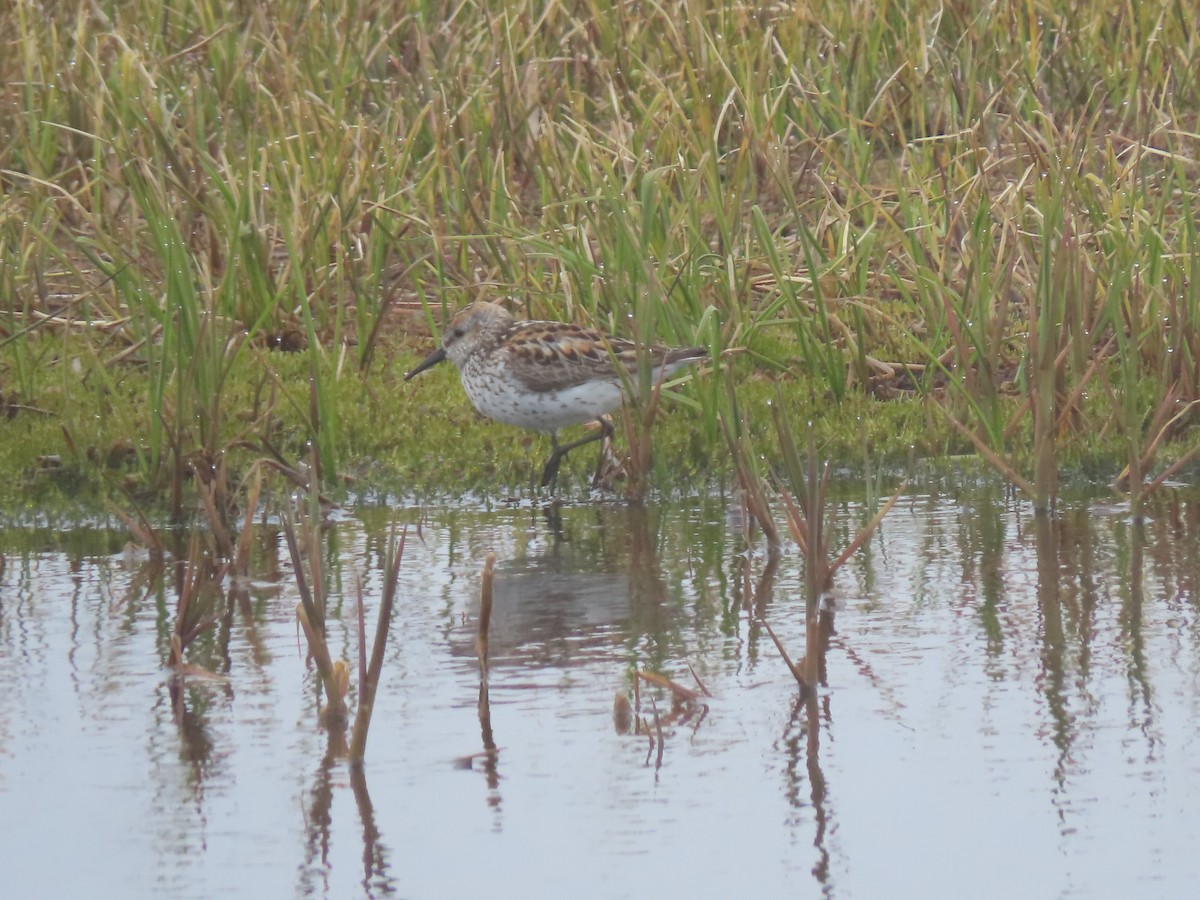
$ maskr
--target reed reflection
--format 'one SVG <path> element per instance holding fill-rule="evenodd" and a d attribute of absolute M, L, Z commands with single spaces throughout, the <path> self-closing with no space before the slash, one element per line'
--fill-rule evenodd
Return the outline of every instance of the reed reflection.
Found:
<path fill-rule="evenodd" d="M 1150 515 L 1144 523 L 1144 532 L 1146 539 L 1146 561 L 1153 578 L 1162 585 L 1163 593 L 1174 612 L 1179 615 L 1191 615 L 1194 611 L 1194 603 L 1200 596 L 1200 556 L 1194 551 L 1200 540 L 1200 502 L 1188 502 L 1174 492 L 1159 491 L 1154 496 L 1154 501 L 1150 506 Z"/>
<path fill-rule="evenodd" d="M 810 691 L 796 697 L 780 742 L 785 751 L 785 795 L 795 811 L 810 809 L 813 823 L 812 845 L 816 853 L 816 859 L 810 871 L 817 883 L 823 886 L 829 886 L 831 856 L 827 841 L 831 830 L 832 810 L 828 801 L 828 787 L 825 774 L 820 761 L 820 743 L 822 727 L 828 728 L 832 723 L 830 696 Z"/>
<path fill-rule="evenodd" d="M 496 744 L 492 726 L 489 687 L 490 626 L 494 595 L 496 557 L 494 553 L 488 553 L 481 578 L 480 599 L 476 647 L 479 664 L 479 692 L 477 708 L 481 732 L 483 767 L 488 789 L 488 803 L 498 814 L 501 804 L 499 789 L 499 750 Z"/>
<path fill-rule="evenodd" d="M 1039 689 L 1045 698 L 1052 742 L 1059 753 L 1053 776 L 1059 789 L 1064 789 L 1076 764 L 1075 744 L 1093 716 L 1097 714 L 1093 678 L 1097 618 L 1102 614 L 1102 599 L 1097 574 L 1106 567 L 1096 554 L 1098 520 L 1093 509 L 1085 505 L 1053 517 L 1038 516 L 1034 521 L 1034 541 L 1037 564 L 1037 593 L 1041 640 Z M 1122 575 L 1117 583 L 1121 604 L 1119 618 L 1130 693 L 1131 725 L 1149 736 L 1153 729 L 1154 707 L 1143 633 L 1144 580 L 1146 533 L 1144 521 L 1115 522 L 1117 566 Z"/>
<path fill-rule="evenodd" d="M 166 571 L 170 573 L 175 600 L 175 613 L 167 643 L 168 694 L 181 745 L 180 756 L 192 767 L 194 788 L 200 794 L 213 757 L 214 743 L 208 734 L 207 713 L 213 694 L 221 691 L 229 700 L 234 696 L 226 675 L 229 671 L 232 604 L 227 601 L 224 583 L 227 568 L 214 560 L 200 539 L 194 534 L 188 543 L 186 555 L 180 553 Z"/>
<path fill-rule="evenodd" d="M 1130 689 L 1130 714 L 1134 724 L 1153 745 L 1155 706 L 1147 662 L 1146 644 L 1143 630 L 1144 612 L 1144 565 L 1146 538 L 1144 518 L 1129 523 L 1128 587 L 1122 606 L 1121 621 L 1128 638 L 1128 670 Z"/>
<path fill-rule="evenodd" d="M 388 895 L 396 893 L 397 889 L 394 877 L 390 874 L 386 851 L 381 839 L 381 833 L 375 822 L 374 809 L 367 786 L 365 771 L 362 767 L 352 766 L 350 770 L 350 781 L 362 827 L 362 854 L 363 876 L 361 883 L 365 896 L 372 897 L 377 894 Z"/>
<path fill-rule="evenodd" d="M 488 805 L 499 812 L 502 804 L 499 789 L 500 778 L 499 773 L 499 749 L 496 742 L 492 725 L 489 688 L 486 678 L 481 678 L 477 706 L 483 751 L 479 754 L 482 759 L 482 767 L 488 792 Z"/>
<path fill-rule="evenodd" d="M 345 729 L 331 727 L 327 733 L 326 750 L 316 770 L 304 810 L 305 864 L 301 869 L 298 893 L 302 896 L 328 896 L 333 865 L 330 855 L 334 830 L 333 806 L 337 793 L 339 775 L 348 768 L 350 784 L 361 826 L 363 876 L 361 883 L 365 897 L 397 893 L 396 878 L 391 874 L 387 849 L 375 820 L 374 807 L 369 793 L 364 766 L 344 766 L 348 750 Z"/>
<path fill-rule="evenodd" d="M 335 745 L 337 738 L 332 732 L 329 736 L 329 745 L 316 771 L 307 803 L 304 807 L 305 821 L 305 864 L 301 869 L 299 895 L 304 896 L 326 895 L 328 891 L 328 873 L 332 866 L 329 853 L 332 842 L 333 775 L 340 767 L 341 755 Z"/>
<path fill-rule="evenodd" d="M 813 825 L 812 845 L 817 857 L 810 873 L 824 889 L 830 885 L 830 853 L 827 843 L 832 815 L 828 799 L 828 784 L 821 762 L 821 732 L 832 725 L 832 702 L 830 694 L 819 692 L 818 687 L 827 687 L 827 656 L 836 633 L 834 605 L 826 593 L 816 597 L 816 618 L 806 624 L 806 657 L 794 663 L 785 646 L 772 629 L 766 617 L 771 604 L 780 557 L 770 553 L 757 582 L 752 584 L 752 559 L 743 554 L 740 581 L 743 586 L 743 606 L 751 613 L 750 640 L 753 647 L 758 628 L 765 630 L 795 678 L 800 689 L 778 742 L 784 752 L 784 795 L 795 813 L 810 809 Z M 807 818 L 799 814 L 792 824 L 796 826 Z"/>
<path fill-rule="evenodd" d="M 1046 701 L 1046 706 L 1050 719 L 1052 739 L 1059 752 L 1055 770 L 1055 780 L 1061 790 L 1065 785 L 1074 735 L 1068 703 L 1065 665 L 1066 647 L 1063 629 L 1060 589 L 1059 521 L 1047 515 L 1037 515 L 1034 521 L 1034 530 L 1037 576 L 1037 600 L 1041 623 L 1041 641 L 1039 685 Z"/>
<path fill-rule="evenodd" d="M 957 517 L 957 536 L 962 567 L 963 601 L 967 607 L 975 606 L 985 635 L 988 654 L 995 665 L 992 673 L 998 677 L 1002 671 L 1002 655 L 1006 644 L 1002 612 L 1009 600 L 1005 568 L 1009 563 L 1006 541 L 1008 534 L 1006 525 L 1008 509 L 1000 488 L 982 493 L 969 509 L 970 514 Z"/>

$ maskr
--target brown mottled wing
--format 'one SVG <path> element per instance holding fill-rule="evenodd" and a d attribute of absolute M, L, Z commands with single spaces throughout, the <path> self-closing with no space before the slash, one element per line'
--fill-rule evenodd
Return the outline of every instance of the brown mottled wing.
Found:
<path fill-rule="evenodd" d="M 590 381 L 616 379 L 617 373 L 612 361 L 614 354 L 629 374 L 637 370 L 636 345 L 631 341 L 606 336 L 596 330 L 573 324 L 553 322 L 521 322 L 505 337 L 511 352 L 516 358 L 510 370 L 533 391 L 546 391 L 573 387 Z M 668 364 L 696 359 L 708 353 L 702 348 L 673 350 L 653 345 L 649 350 L 656 361 L 666 360 Z"/>
<path fill-rule="evenodd" d="M 600 332 L 578 325 L 553 322 L 521 322 L 505 337 L 510 356 L 510 371 L 531 390 L 539 392 L 573 387 L 593 380 L 615 378 L 616 374 L 608 349 L 609 341 Z M 614 340 L 612 344 L 619 354 L 622 342 Z"/>

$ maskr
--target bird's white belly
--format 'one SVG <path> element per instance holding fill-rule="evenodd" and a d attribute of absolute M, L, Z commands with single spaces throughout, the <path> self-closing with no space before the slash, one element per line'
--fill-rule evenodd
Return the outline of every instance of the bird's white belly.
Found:
<path fill-rule="evenodd" d="M 469 399 L 476 410 L 486 417 L 512 425 L 551 433 L 563 427 L 591 421 L 619 406 L 622 400 L 622 393 L 619 385 L 605 381 L 595 381 L 554 391 L 541 392 L 531 391 L 506 378 L 480 377 L 464 372 L 462 381 Z"/>

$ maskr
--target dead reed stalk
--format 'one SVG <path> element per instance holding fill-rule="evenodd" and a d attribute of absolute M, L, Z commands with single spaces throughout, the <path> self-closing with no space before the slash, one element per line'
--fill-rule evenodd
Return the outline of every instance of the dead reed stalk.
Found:
<path fill-rule="evenodd" d="M 397 539 L 394 526 L 390 536 L 384 566 L 385 578 L 369 665 L 365 658 L 366 638 L 361 585 L 358 594 L 360 665 L 360 692 L 349 749 L 349 758 L 352 766 L 360 767 L 363 762 L 367 737 L 373 712 L 396 595 L 399 571 L 406 543 L 407 531 L 406 525 Z"/>
<path fill-rule="evenodd" d="M 296 609 L 298 621 L 305 635 L 310 654 L 317 668 L 326 695 L 326 706 L 322 716 L 329 724 L 344 723 L 346 718 L 346 708 L 343 690 L 344 677 L 337 672 L 326 640 L 326 608 L 325 581 L 321 563 L 321 550 L 318 519 L 320 514 L 315 493 L 310 493 L 307 499 L 309 510 L 305 511 L 304 507 L 293 509 L 289 501 L 288 514 L 284 516 L 284 528 L 301 602 Z M 297 538 L 293 517 L 300 520 L 301 538 Z"/>
<path fill-rule="evenodd" d="M 494 572 L 496 557 L 495 552 L 489 552 L 486 558 L 481 578 L 480 608 L 476 648 L 480 666 L 481 680 L 486 683 L 488 679 L 488 661 L 490 620 L 493 602 Z"/>

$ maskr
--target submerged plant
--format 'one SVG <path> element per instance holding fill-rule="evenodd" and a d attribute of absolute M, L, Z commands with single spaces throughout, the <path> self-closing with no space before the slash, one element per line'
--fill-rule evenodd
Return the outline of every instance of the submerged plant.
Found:
<path fill-rule="evenodd" d="M 800 456 L 785 417 L 777 406 L 775 410 L 776 431 L 784 459 L 787 483 L 777 478 L 777 490 L 782 501 L 788 527 L 805 561 L 805 595 L 806 655 L 802 666 L 794 665 L 769 627 L 769 632 L 803 689 L 815 687 L 823 667 L 824 642 L 821 627 L 822 602 L 832 588 L 834 575 L 867 541 L 904 491 L 904 484 L 881 506 L 867 523 L 862 526 L 836 559 L 831 559 L 826 527 L 829 466 L 825 464 L 818 475 L 815 446 L 810 431 L 805 458 Z"/>
<path fill-rule="evenodd" d="M 349 758 L 352 766 L 360 768 L 364 760 L 367 737 L 373 715 L 396 595 L 400 565 L 403 558 L 407 535 L 407 525 L 397 537 L 394 526 L 389 535 L 387 549 L 383 560 L 384 582 L 369 662 L 366 653 L 367 645 L 361 582 L 357 584 L 358 600 L 359 673 L 359 689 L 357 707 L 349 747 Z"/>
<path fill-rule="evenodd" d="M 343 661 L 334 659 L 327 640 L 326 617 L 328 602 L 326 579 L 322 564 L 323 550 L 320 534 L 321 508 L 315 491 L 309 490 L 300 506 L 289 508 L 284 520 L 284 531 L 292 562 L 296 586 L 301 599 L 296 609 L 297 620 L 305 636 L 310 655 L 316 667 L 325 698 L 322 716 L 332 729 L 342 730 L 346 717 L 345 695 L 348 689 L 348 671 Z M 298 522 L 299 528 L 293 523 L 293 515 Z"/>

